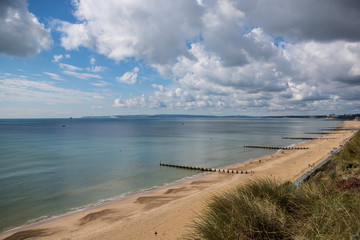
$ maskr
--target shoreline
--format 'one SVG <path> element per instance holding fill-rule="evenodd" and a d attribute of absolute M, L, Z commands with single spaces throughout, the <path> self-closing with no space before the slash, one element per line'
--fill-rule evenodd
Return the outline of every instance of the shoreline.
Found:
<path fill-rule="evenodd" d="M 122 195 L 108 199 L 103 200 L 76 208 L 70 209 L 64 212 L 52 215 L 44 216 L 34 219 L 30 219 L 25 223 L 21 225 L 15 227 L 11 227 L 0 232 L 0 236 L 10 233 L 21 231 L 25 229 L 32 228 L 37 226 L 51 221 L 55 221 L 59 219 L 77 214 L 81 212 L 87 211 L 107 206 L 107 205 L 115 203 L 120 203 L 120 202 L 132 197 L 140 196 L 145 194 L 149 194 L 157 190 L 160 190 L 165 188 L 169 188 L 186 181 L 193 179 L 199 178 L 204 175 L 211 173 L 212 172 L 200 172 L 200 173 L 187 177 L 173 181 L 174 182 L 165 183 L 162 185 L 156 186 L 146 189 L 141 189 L 137 191 L 122 194 Z"/>
<path fill-rule="evenodd" d="M 326 136 L 334 135 L 334 139 L 317 139 L 299 143 L 295 146 L 312 146 L 307 150 L 285 150 L 258 158 L 248 160 L 242 163 L 231 165 L 231 168 L 245 170 L 253 170 L 256 174 L 250 174 L 202 173 L 160 186 L 97 203 L 92 204 L 83 208 L 14 228 L 0 233 L 0 238 L 3 239 L 19 232 L 24 235 L 28 234 L 32 236 L 44 239 L 94 239 L 101 238 L 148 239 L 153 237 L 156 230 L 160 239 L 176 239 L 186 234 L 188 226 L 204 206 L 204 202 L 211 196 L 223 192 L 237 184 L 259 177 L 271 177 L 283 180 L 294 180 L 310 169 L 307 164 L 318 164 L 330 155 L 330 150 L 344 143 L 345 139 L 356 133 L 350 130 L 344 130 L 342 134 L 332 132 Z M 344 129 L 352 127 L 360 128 L 360 122 L 351 122 L 347 121 L 340 125 Z M 309 161 L 312 159 L 317 161 Z"/>
<path fill-rule="evenodd" d="M 152 192 L 166 188 L 169 188 L 190 180 L 200 178 L 205 175 L 213 173 L 211 172 L 199 172 L 197 174 L 179 179 L 172 182 L 166 183 L 146 189 L 141 189 L 133 192 L 125 193 L 119 196 L 108 199 L 103 200 L 76 208 L 70 209 L 67 211 L 52 215 L 42 216 L 38 218 L 28 220 L 27 222 L 21 225 L 13 227 L 10 227 L 0 232 L 0 237 L 5 234 L 18 232 L 29 228 L 33 228 L 39 225 L 52 221 L 66 217 L 71 216 L 78 213 L 103 207 L 107 205 L 115 203 L 119 203 L 129 198 L 152 193 Z M 241 163 L 233 164 L 222 167 L 221 169 L 225 169 L 238 167 L 238 165 L 243 165 L 247 163 L 266 156 L 270 156 L 278 154 L 282 150 L 277 150 L 275 153 L 262 156 L 261 157 L 248 159 Z M 292 146 L 296 146 L 298 144 L 292 144 L 286 147 Z"/>

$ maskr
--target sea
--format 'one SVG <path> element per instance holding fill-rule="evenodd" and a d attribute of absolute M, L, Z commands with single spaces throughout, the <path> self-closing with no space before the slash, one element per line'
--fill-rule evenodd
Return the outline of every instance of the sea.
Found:
<path fill-rule="evenodd" d="M 34 221 L 86 207 L 111 199 L 120 198 L 129 194 L 151 189 L 201 174 L 199 171 L 161 167 L 160 163 L 216 168 L 225 167 L 262 156 L 277 153 L 273 150 L 244 148 L 244 145 L 283 146 L 291 146 L 305 140 L 283 139 L 283 137 L 317 137 L 326 129 L 338 126 L 341 122 L 322 119 L 262 118 L 240 118 L 164 116 L 138 116 L 136 117 L 112 118 L 48 119 L 0 119 L 0 232 Z"/>

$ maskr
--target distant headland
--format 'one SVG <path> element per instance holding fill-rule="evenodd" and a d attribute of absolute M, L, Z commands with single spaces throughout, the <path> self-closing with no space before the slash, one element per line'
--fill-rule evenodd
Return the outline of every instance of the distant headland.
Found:
<path fill-rule="evenodd" d="M 118 119 L 131 118 L 300 118 L 319 119 L 342 120 L 358 120 L 359 122 L 360 117 L 360 113 L 356 114 L 348 114 L 338 115 L 334 114 L 324 115 L 293 115 L 271 116 L 258 116 L 236 115 L 221 116 L 215 115 L 199 115 L 177 114 L 168 114 L 146 115 L 123 115 L 103 116 L 85 116 L 81 118 L 90 119 L 115 119 L 120 118 Z"/>

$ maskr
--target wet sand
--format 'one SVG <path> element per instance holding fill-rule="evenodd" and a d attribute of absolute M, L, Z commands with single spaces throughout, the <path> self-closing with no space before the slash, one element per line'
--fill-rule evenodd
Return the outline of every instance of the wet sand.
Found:
<path fill-rule="evenodd" d="M 133 194 L 121 199 L 107 202 L 90 207 L 86 209 L 42 221 L 5 232 L 0 235 L 0 239 L 23 239 L 27 238 L 36 239 L 155 239 L 155 232 L 157 232 L 157 239 L 179 239 L 187 233 L 192 222 L 205 206 L 205 202 L 213 195 L 218 194 L 246 181 L 260 177 L 268 177 L 292 181 L 299 177 L 310 169 L 309 164 L 318 164 L 330 155 L 330 151 L 338 148 L 346 142 L 356 131 L 344 130 L 325 135 L 323 139 L 317 139 L 297 145 L 297 147 L 306 147 L 310 149 L 296 150 L 285 150 L 279 153 L 266 156 L 233 166 L 231 169 L 247 171 L 253 171 L 253 174 L 245 174 L 213 173 L 203 174 L 194 178 L 144 192 Z M 360 128 L 360 122 L 347 121 L 341 126 L 345 129 Z"/>

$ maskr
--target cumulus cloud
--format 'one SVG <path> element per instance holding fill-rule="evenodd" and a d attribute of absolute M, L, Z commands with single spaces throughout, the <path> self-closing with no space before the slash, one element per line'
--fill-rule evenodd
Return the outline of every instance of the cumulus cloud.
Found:
<path fill-rule="evenodd" d="M 52 43 L 50 34 L 50 30 L 45 28 L 32 13 L 28 12 L 26 1 L 24 0 L 2 0 L 0 3 L 0 54 L 4 55 L 20 57 L 31 57 L 43 50 L 49 49 Z"/>
<path fill-rule="evenodd" d="M 202 44 L 192 44 L 190 51 L 192 58 L 181 57 L 172 69 L 172 74 L 176 76 L 182 85 L 192 89 L 210 93 L 215 92 L 221 93 L 224 92 L 231 92 L 240 89 L 251 92 L 254 91 L 283 91 L 287 86 L 287 78 L 281 70 L 281 65 L 276 62 L 277 54 L 273 56 L 272 62 L 254 60 L 249 57 L 249 64 L 236 66 L 229 66 L 217 55 L 213 53 L 209 53 Z M 282 55 L 281 50 L 280 49 L 278 55 Z M 276 48 L 274 52 L 278 51 Z"/>
<path fill-rule="evenodd" d="M 114 101 L 114 106 L 120 107 L 174 109 L 205 109 L 217 111 L 224 109 L 232 109 L 237 111 L 257 109 L 262 112 L 330 110 L 342 105 L 346 109 L 350 108 L 349 100 L 355 106 L 359 105 L 360 97 L 357 93 L 360 89 L 360 32 L 355 30 L 360 28 L 360 3 L 354 0 L 321 0 L 317 1 L 303 0 L 284 1 L 276 0 L 271 2 L 266 0 L 242 1 L 221 0 L 205 1 L 188 0 L 177 2 L 140 0 L 99 2 L 94 0 L 79 0 L 74 2 L 76 23 L 63 22 L 58 26 L 62 36 L 61 45 L 68 50 L 85 46 L 118 62 L 128 58 L 143 59 L 164 77 L 172 80 L 172 85 L 166 88 L 160 85 L 154 85 L 154 92 L 128 98 L 119 98 Z M 137 68 L 115 79 L 120 82 L 134 84 L 137 80 Z M 95 67 L 95 59 L 90 63 Z"/>
<path fill-rule="evenodd" d="M 203 109 L 215 112 L 219 112 L 228 109 L 236 110 L 254 108 L 264 108 L 270 105 L 263 99 L 258 100 L 254 99 L 244 98 L 235 94 L 231 94 L 222 96 L 208 95 L 202 95 L 179 88 L 171 89 L 161 87 L 162 89 L 155 91 L 153 95 L 148 96 L 144 95 L 125 99 L 121 98 L 114 99 L 113 107 L 130 108 L 148 108 L 155 109 L 178 110 L 196 110 Z"/>
<path fill-rule="evenodd" d="M 127 72 L 120 77 L 116 77 L 116 80 L 119 82 L 129 84 L 135 84 L 137 80 L 137 73 L 139 70 L 139 68 L 135 67 L 131 72 Z"/>
<path fill-rule="evenodd" d="M 271 62 L 249 57 L 249 64 L 237 66 L 227 66 L 218 55 L 207 51 L 203 43 L 194 43 L 189 50 L 189 57 L 179 57 L 176 64 L 168 66 L 168 72 L 177 79 L 178 88 L 166 89 L 162 86 L 154 85 L 157 90 L 152 95 L 122 99 L 116 99 L 113 106 L 133 108 L 139 107 L 144 108 L 161 108 L 181 110 L 206 109 L 212 111 L 219 111 L 229 109 L 261 111 L 266 112 L 297 111 L 316 112 L 316 109 L 324 109 L 333 110 L 334 106 L 347 105 L 347 109 L 351 109 L 346 101 L 353 101 L 354 106 L 358 106 L 360 86 L 358 79 L 357 70 L 359 59 L 355 50 L 359 48 L 358 43 L 347 43 L 340 41 L 329 43 L 310 42 L 301 44 L 286 43 L 284 48 L 278 48 L 273 45 L 274 54 L 271 58 Z M 180 94 L 175 94 L 175 90 L 186 93 L 187 98 L 179 98 Z M 340 76 L 347 76 L 341 79 Z"/>
<path fill-rule="evenodd" d="M 200 18 L 202 9 L 197 2 L 191 0 L 170 2 L 165 0 L 157 1 L 153 0 L 149 1 L 138 0 L 134 1 L 120 1 L 112 0 L 105 3 L 94 0 L 88 0 L 86 1 L 75 1 L 75 16 L 79 19 L 79 23 L 73 24 L 66 22 L 61 22 L 58 30 L 63 33 L 61 40 L 62 46 L 68 50 L 77 49 L 81 46 L 94 49 L 98 52 L 118 61 L 129 57 L 144 58 L 148 59 L 152 62 L 161 63 L 165 63 L 175 58 L 180 54 L 186 54 L 187 48 L 186 41 L 191 40 L 198 35 L 202 22 Z"/>
<path fill-rule="evenodd" d="M 293 66 L 294 71 L 291 72 L 292 80 L 299 86 L 304 83 L 315 86 L 322 90 L 323 97 L 330 98 L 331 95 L 337 95 L 344 98 L 350 92 L 360 86 L 356 79 L 360 77 L 358 72 L 360 55 L 359 56 L 360 46 L 360 42 L 356 42 L 334 41 L 330 43 L 323 43 L 311 41 L 309 42 L 287 46 L 286 54 L 289 61 Z"/>
<path fill-rule="evenodd" d="M 209 109 L 217 111 L 225 107 L 230 104 L 231 100 L 220 96 L 210 96 L 194 95 L 191 92 L 178 87 L 174 89 L 165 88 L 164 86 L 154 84 L 153 86 L 156 90 L 153 95 L 149 96 L 141 95 L 143 96 L 129 98 L 125 99 L 119 98 L 115 99 L 113 105 L 114 107 L 131 108 L 145 108 L 158 109 L 156 108 L 171 110 L 184 110 L 205 109 Z"/>
<path fill-rule="evenodd" d="M 280 0 L 271 1 L 263 0 L 255 0 L 247 11 L 248 18 L 255 23 L 253 24 L 263 28 L 270 33 L 283 36 L 290 40 L 305 40 L 328 41 L 337 40 L 360 41 L 360 32 L 354 29 L 359 29 L 360 19 L 360 2 L 356 0 L 319 0 L 315 1 L 309 0 L 284 1 Z"/>

